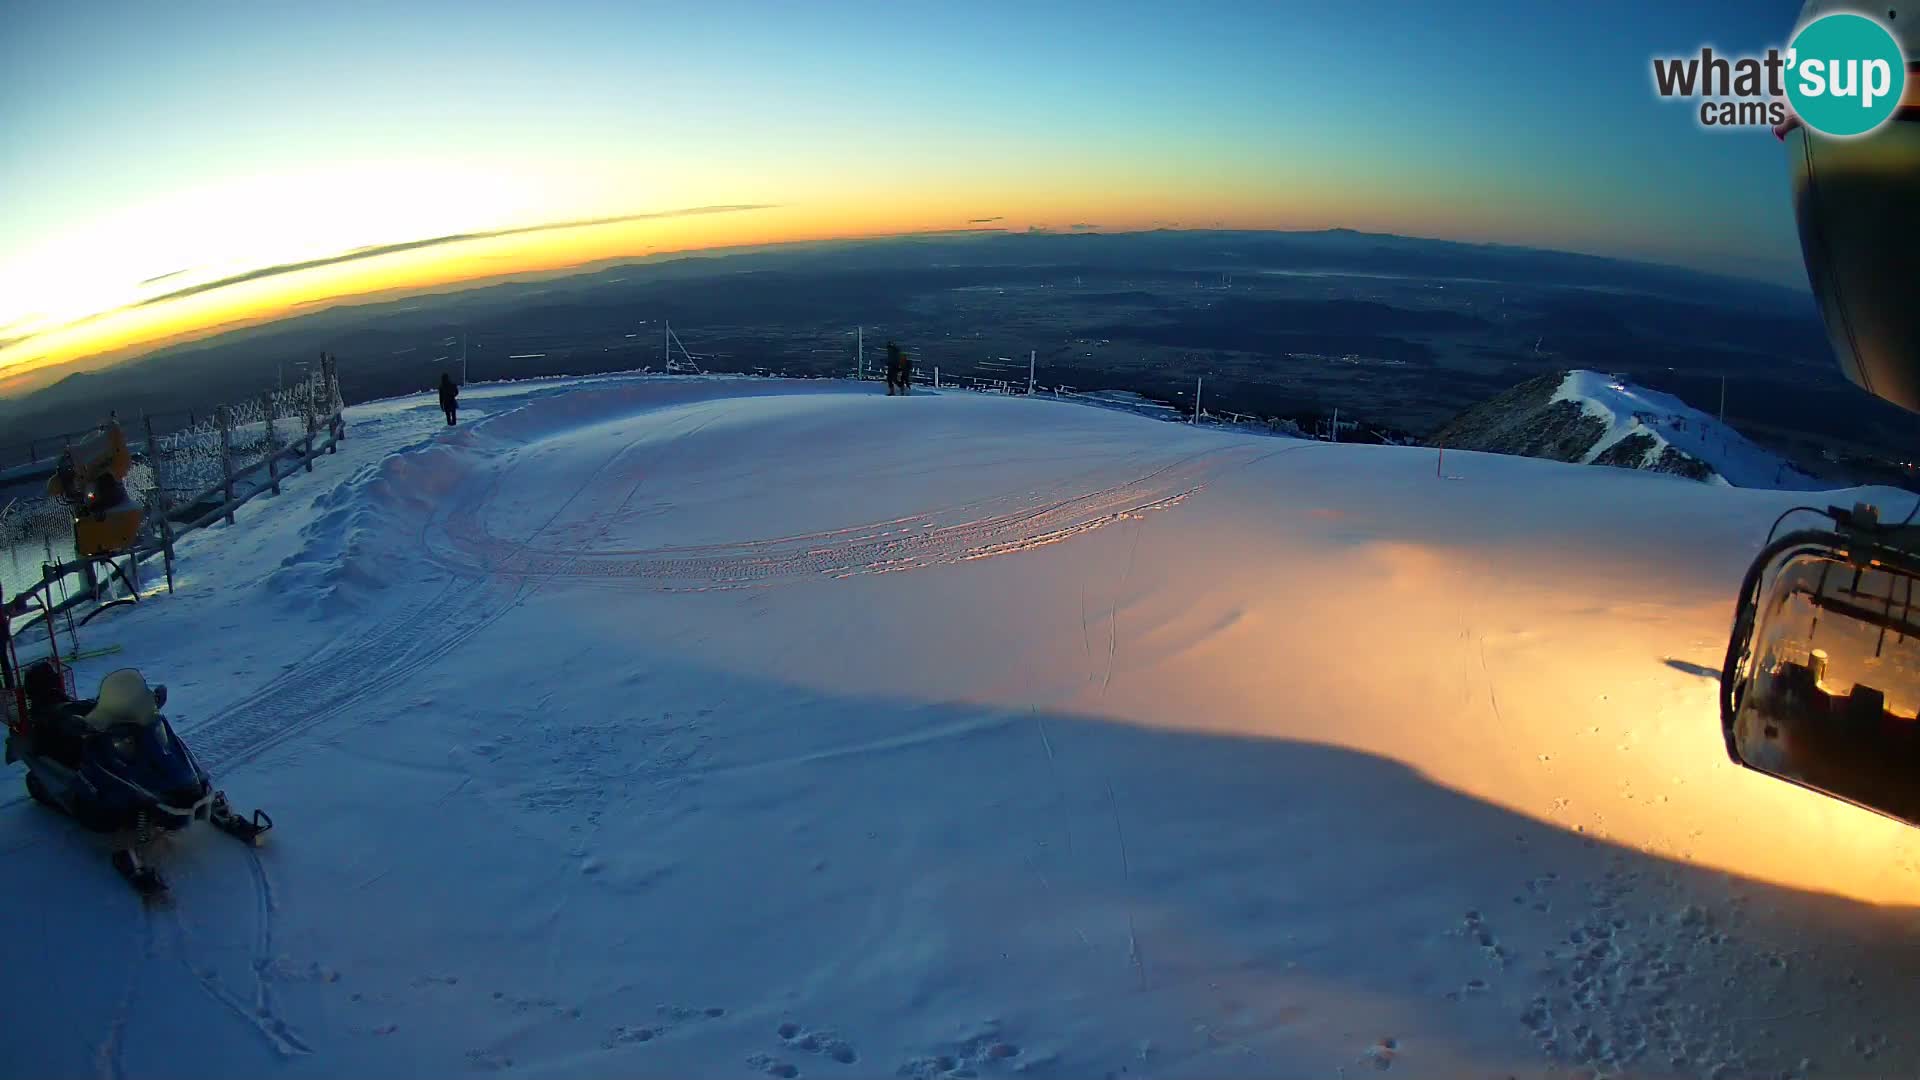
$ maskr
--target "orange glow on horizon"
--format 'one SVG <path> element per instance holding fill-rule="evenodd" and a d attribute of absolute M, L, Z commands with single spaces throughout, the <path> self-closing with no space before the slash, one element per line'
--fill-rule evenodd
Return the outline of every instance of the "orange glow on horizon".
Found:
<path fill-rule="evenodd" d="M 551 274 L 613 261 L 772 245 L 968 230 L 1020 232 L 1034 226 L 1064 233 L 1080 222 L 1107 233 L 1158 228 L 1309 229 L 1339 226 L 1412 235 L 1510 242 L 1557 226 L 1549 209 L 1508 202 L 1495 209 L 1462 204 L 1439 192 L 1420 198 L 1387 199 L 1365 185 L 1328 178 L 1288 177 L 1289 197 L 1278 201 L 1270 187 L 1221 180 L 1207 193 L 1180 192 L 1172 179 L 1144 171 L 1123 186 L 1102 189 L 1083 176 L 1029 176 L 900 191 L 846 191 L 839 198 L 782 206 L 646 219 L 457 241 L 275 274 L 169 300 L 119 307 L 0 346 L 0 393 L 23 393 L 72 369 L 102 369 L 163 348 L 333 305 L 429 292 L 528 274 Z M 144 289 L 150 297 L 194 282 L 167 279 Z M 999 210 L 1015 203 L 1027 208 L 1017 215 Z"/>
<path fill-rule="evenodd" d="M 1085 216 L 1064 205 L 1016 219 L 998 215 L 989 223 L 975 223 L 967 209 L 978 202 L 949 197 L 874 204 L 782 207 L 652 219 L 459 241 L 266 276 L 175 299 L 127 306 L 43 332 L 0 350 L 0 390 L 16 388 L 38 371 L 86 362 L 89 367 L 107 367 L 146 352 L 336 304 L 438 290 L 520 275 L 556 273 L 606 262 L 793 243 L 845 240 L 964 230 L 1023 231 L 1033 224 L 1062 231 Z M 1146 229 L 1164 225 L 1148 199 L 1118 199 L 1098 224 L 1104 231 Z"/>

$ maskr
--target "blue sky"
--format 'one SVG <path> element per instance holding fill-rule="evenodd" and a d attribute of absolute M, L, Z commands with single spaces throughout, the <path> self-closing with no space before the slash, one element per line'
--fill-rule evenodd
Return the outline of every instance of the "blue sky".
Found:
<path fill-rule="evenodd" d="M 182 268 L 213 275 L 448 233 L 725 203 L 792 206 L 798 234 L 948 227 L 988 214 L 1027 224 L 1315 226 L 1336 225 L 1620 254 L 1800 284 L 1784 153 L 1763 130 L 1702 130 L 1690 106 L 1656 99 L 1648 69 L 1655 54 L 1758 51 L 1790 35 L 1798 3 L 1719 1 L 1582 5 L 1472 0 L 1419 4 L 1329 2 L 1197 3 L 569 3 L 125 4 L 20 5 L 9 12 L 0 63 L 0 327 L 126 302 L 144 279 Z"/>

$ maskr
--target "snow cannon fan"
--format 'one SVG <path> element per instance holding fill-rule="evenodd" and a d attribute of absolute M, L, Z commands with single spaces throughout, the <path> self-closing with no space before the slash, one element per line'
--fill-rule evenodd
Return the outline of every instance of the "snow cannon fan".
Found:
<path fill-rule="evenodd" d="M 123 483 L 133 464 L 124 434 L 116 421 L 110 421 L 85 441 L 65 451 L 55 474 L 47 481 L 47 494 L 61 500 L 69 509 L 73 522 L 76 553 L 85 559 L 109 556 L 128 550 L 134 543 L 144 518 L 144 509 L 128 495 Z"/>
<path fill-rule="evenodd" d="M 1920 826 L 1920 526 L 1911 512 L 1898 525 L 1882 522 L 1877 507 L 1807 509 L 1828 519 L 1818 527 L 1770 537 L 1743 579 L 1721 681 L 1721 722 L 1727 750 L 1736 763 L 1902 821 Z M 1798 230 L 1808 277 L 1839 363 L 1849 380 L 1878 397 L 1920 413 L 1920 65 L 1909 59 L 1904 100 L 1892 119 L 1873 132 L 1852 138 L 1829 137 L 1792 119 L 1776 131 L 1788 149 Z M 1898 0 L 1881 22 L 1893 31 L 1908 58 L 1920 57 L 1920 3 Z M 1852 7 L 1836 0 L 1808 0 L 1801 22 Z"/>

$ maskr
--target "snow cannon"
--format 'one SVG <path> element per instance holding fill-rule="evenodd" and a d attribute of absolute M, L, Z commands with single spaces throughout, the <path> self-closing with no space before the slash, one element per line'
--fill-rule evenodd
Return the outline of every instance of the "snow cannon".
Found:
<path fill-rule="evenodd" d="M 1799 507 L 1782 515 L 1743 579 L 1720 683 L 1720 717 L 1726 749 L 1735 763 L 1920 827 L 1920 664 L 1920 495 L 1900 522 L 1888 524 L 1874 505 Z M 1808 277 L 1838 362 L 1848 379 L 1875 396 L 1920 413 L 1920 307 L 1913 292 L 1920 275 L 1920 63 L 1920 2 L 1892 0 L 1880 22 L 1896 36 L 1907 59 L 1905 94 L 1893 117 L 1869 134 L 1846 138 L 1828 136 L 1791 119 L 1775 131 L 1787 149 L 1796 218 Z M 1840 0 L 1807 0 L 1799 24 L 1855 7 Z M 1797 512 L 1826 519 L 1774 538 L 1788 517 Z"/>
<path fill-rule="evenodd" d="M 117 422 L 111 420 L 85 441 L 66 450 L 47 486 L 48 494 L 66 504 L 73 520 L 76 553 L 84 558 L 106 557 L 131 549 L 144 519 L 144 509 L 128 495 L 124 483 L 133 462 L 124 434 Z"/>

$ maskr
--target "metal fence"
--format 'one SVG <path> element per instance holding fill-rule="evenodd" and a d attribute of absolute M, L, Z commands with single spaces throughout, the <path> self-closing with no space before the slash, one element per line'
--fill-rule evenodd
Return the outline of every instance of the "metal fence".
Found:
<path fill-rule="evenodd" d="M 46 435 L 26 441 L 0 445 L 0 477 L 15 473 L 25 476 L 50 472 L 66 449 L 92 435 L 96 429 Z M 163 411 L 145 415 L 144 422 L 160 432 L 171 432 L 194 426 L 204 415 L 198 409 Z M 128 435 L 131 448 L 137 451 L 142 449 L 140 433 L 129 430 Z"/>
<path fill-rule="evenodd" d="M 142 449 L 124 483 L 129 496 L 142 503 L 146 515 L 132 549 L 109 560 L 62 557 L 59 547 L 71 555 L 73 521 L 66 505 L 49 496 L 22 497 L 0 510 L 0 550 L 42 549 L 46 556 L 37 579 L 4 597 L 26 621 L 109 599 L 117 576 L 129 591 L 138 591 L 141 564 L 159 555 L 171 586 L 174 544 L 182 534 L 223 519 L 232 525 L 235 510 L 263 492 L 279 493 L 282 478 L 295 470 L 312 471 L 315 457 L 333 452 L 346 433 L 336 365 L 329 358 L 303 382 L 258 397 L 221 406 L 180 429 L 162 435 L 151 418 L 143 418 L 133 435 Z"/>
<path fill-rule="evenodd" d="M 149 431 L 147 457 L 154 473 L 154 486 L 162 513 L 197 515 L 181 522 L 191 528 L 204 523 L 196 519 L 211 510 L 231 521 L 233 509 L 262 489 L 276 492 L 288 457 L 298 458 L 289 468 L 305 467 L 309 472 L 316 445 L 328 450 L 343 431 L 342 403 L 336 369 L 329 361 L 300 383 L 247 400 L 223 405 L 185 429 L 164 435 Z"/>

